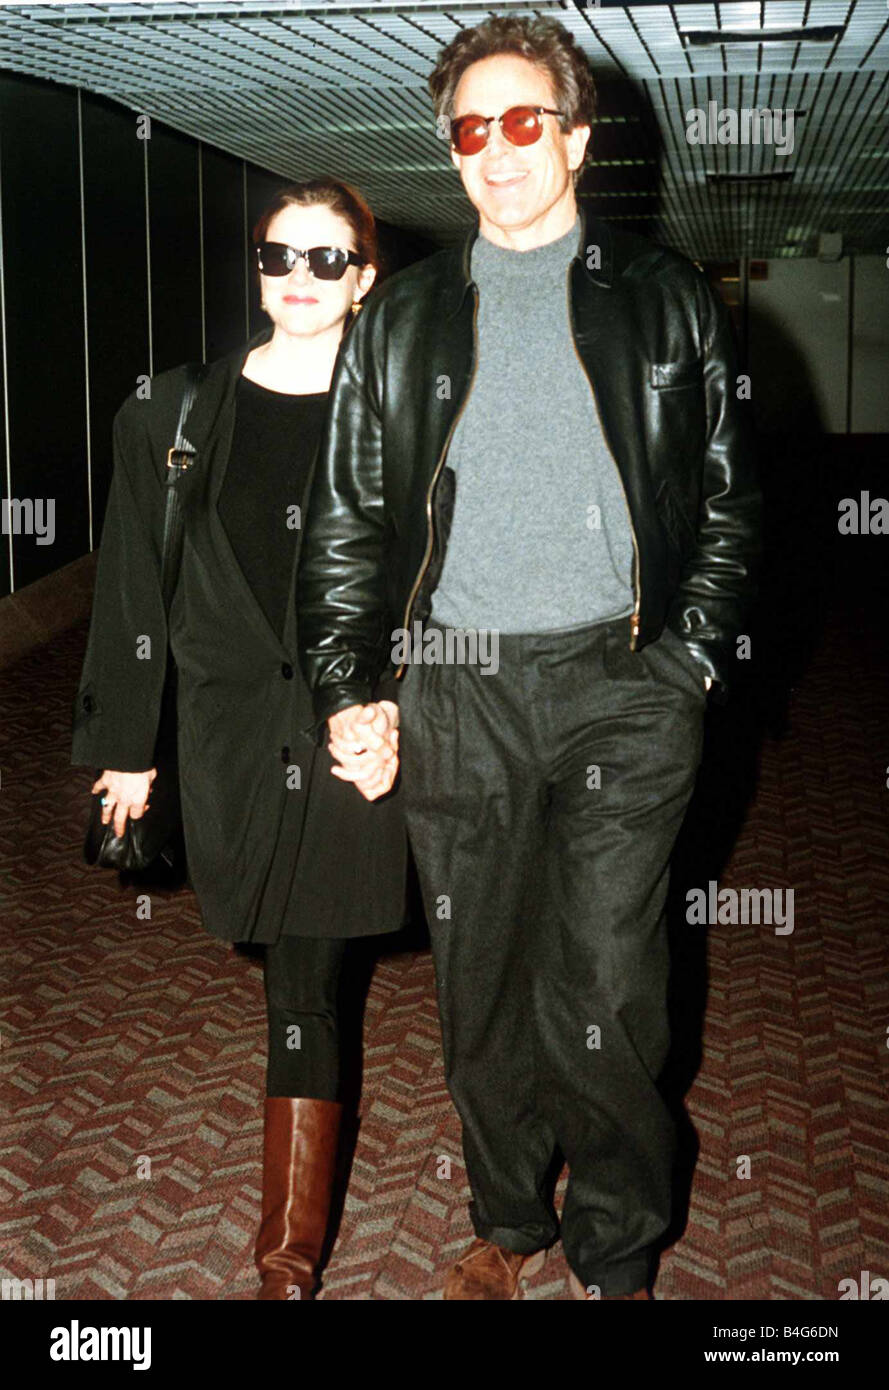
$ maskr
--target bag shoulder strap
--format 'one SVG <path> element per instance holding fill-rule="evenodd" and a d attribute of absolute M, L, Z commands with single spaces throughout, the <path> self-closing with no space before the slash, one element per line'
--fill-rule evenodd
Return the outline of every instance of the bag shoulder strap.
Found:
<path fill-rule="evenodd" d="M 183 474 L 195 465 L 197 453 L 185 435 L 185 428 L 206 369 L 203 364 L 189 363 L 185 367 L 186 376 L 173 445 L 168 451 L 166 464 L 164 530 L 161 569 L 161 585 L 165 609 L 169 612 L 180 569 L 184 535 L 181 502 L 177 485 Z"/>

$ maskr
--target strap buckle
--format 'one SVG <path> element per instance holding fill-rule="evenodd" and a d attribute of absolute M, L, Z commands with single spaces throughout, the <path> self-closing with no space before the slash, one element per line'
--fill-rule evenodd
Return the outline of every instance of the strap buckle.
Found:
<path fill-rule="evenodd" d="M 190 448 L 177 448 L 175 445 L 168 450 L 166 464 L 168 470 L 186 471 L 194 463 L 195 451 Z"/>

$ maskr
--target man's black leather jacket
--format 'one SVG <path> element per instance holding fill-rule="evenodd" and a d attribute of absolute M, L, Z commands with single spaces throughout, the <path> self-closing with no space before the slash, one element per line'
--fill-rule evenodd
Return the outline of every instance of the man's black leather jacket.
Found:
<path fill-rule="evenodd" d="M 641 648 L 669 625 L 712 681 L 717 700 L 724 700 L 732 678 L 736 642 L 751 596 L 760 546 L 760 497 L 747 402 L 738 398 L 738 364 L 728 311 L 695 265 L 676 252 L 610 226 L 582 211 L 579 245 L 565 281 L 572 332 L 626 496 L 635 546 L 635 602 L 631 647 Z M 300 657 L 319 723 L 309 732 L 323 743 L 326 718 L 343 708 L 384 696 L 397 699 L 397 681 L 405 672 L 391 663 L 394 630 L 427 618 L 441 572 L 453 508 L 455 474 L 445 465 L 450 439 L 471 387 L 475 364 L 477 292 L 470 274 L 470 252 L 477 224 L 460 243 L 402 271 L 374 291 L 341 344 L 305 522 L 297 591 Z M 554 409 L 558 409 L 558 383 L 553 383 Z"/>

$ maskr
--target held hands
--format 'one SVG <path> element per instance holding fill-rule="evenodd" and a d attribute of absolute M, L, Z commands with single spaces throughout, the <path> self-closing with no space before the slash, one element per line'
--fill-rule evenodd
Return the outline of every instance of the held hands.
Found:
<path fill-rule="evenodd" d="M 92 787 L 92 793 L 104 792 L 101 820 L 103 824 L 108 824 L 113 814 L 115 835 L 119 838 L 123 836 L 128 815 L 132 820 L 141 819 L 146 809 L 151 785 L 157 775 L 156 767 L 146 772 L 134 773 L 105 770 Z"/>
<path fill-rule="evenodd" d="M 351 781 L 365 798 L 372 801 L 384 795 L 391 789 L 398 771 L 399 708 L 393 701 L 383 700 L 366 705 L 354 705 L 338 712 L 327 720 L 330 733 L 329 747 L 331 754 L 339 762 L 331 767 L 331 773 L 345 781 Z"/>

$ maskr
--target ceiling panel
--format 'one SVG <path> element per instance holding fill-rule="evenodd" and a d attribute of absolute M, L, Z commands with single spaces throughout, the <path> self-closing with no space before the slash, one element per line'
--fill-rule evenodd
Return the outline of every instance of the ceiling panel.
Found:
<path fill-rule="evenodd" d="M 600 113 L 581 193 L 600 214 L 704 260 L 814 254 L 820 232 L 841 231 L 850 250 L 882 252 L 889 242 L 889 11 L 885 0 L 765 0 L 761 3 L 599 5 L 563 0 L 483 6 L 461 0 L 404 4 L 311 0 L 301 3 L 133 3 L 0 5 L 0 65 L 9 70 L 95 91 L 292 180 L 330 172 L 358 184 L 379 216 L 446 242 L 473 216 L 442 141 L 435 135 L 425 81 L 442 43 L 493 13 L 553 14 L 577 37 L 599 81 Z M 689 144 L 685 116 L 692 107 L 717 113 L 724 108 L 793 109 L 793 149 L 783 156 L 773 143 Z M 690 34 L 706 30 L 754 36 L 753 43 L 688 41 Z M 837 28 L 827 41 L 816 41 L 814 29 Z"/>

